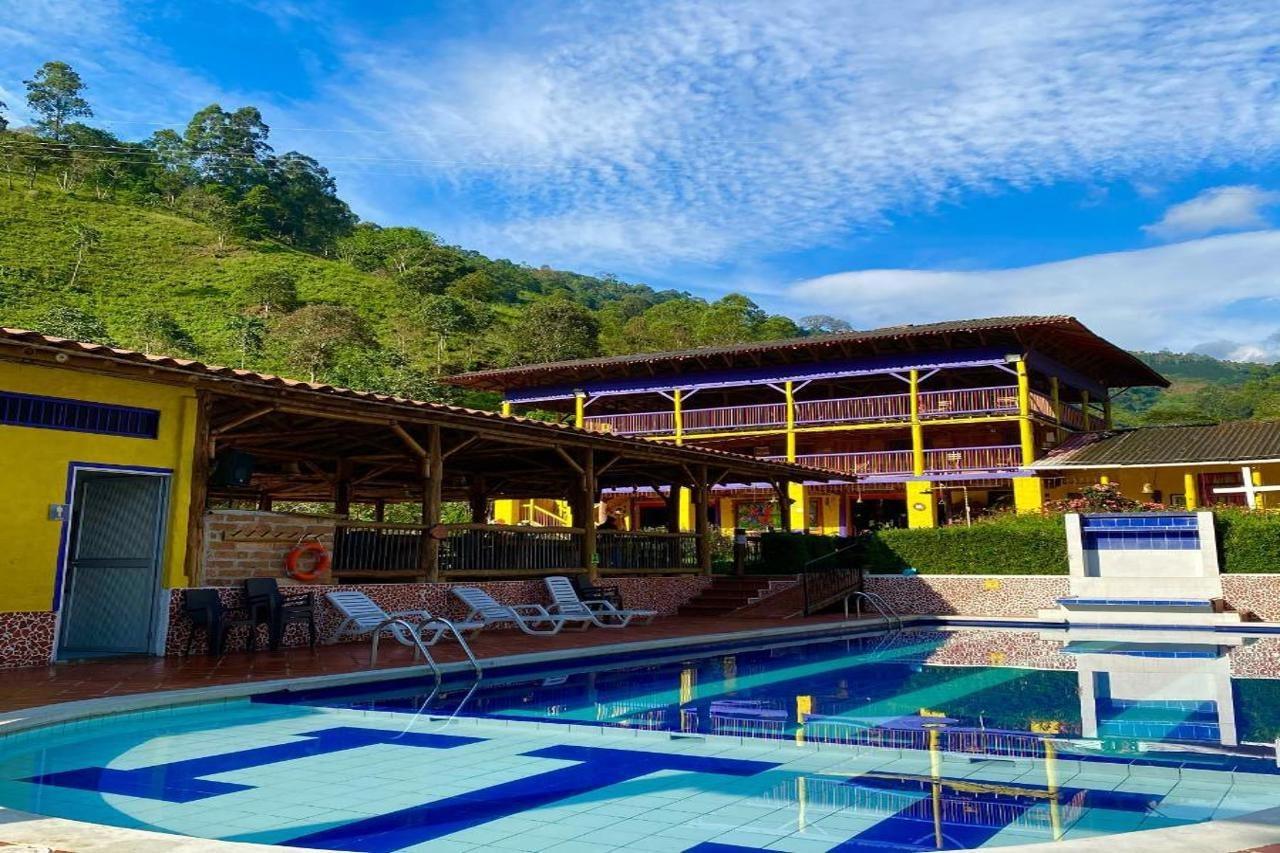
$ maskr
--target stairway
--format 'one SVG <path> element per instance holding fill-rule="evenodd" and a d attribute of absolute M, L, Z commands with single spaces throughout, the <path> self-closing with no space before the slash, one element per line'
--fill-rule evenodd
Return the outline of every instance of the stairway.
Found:
<path fill-rule="evenodd" d="M 712 583 L 699 594 L 679 608 L 678 615 L 687 616 L 717 616 L 724 615 L 743 607 L 767 592 L 770 586 L 770 581 L 783 580 L 792 580 L 793 576 L 761 576 L 740 577 L 732 576 L 714 576 Z"/>

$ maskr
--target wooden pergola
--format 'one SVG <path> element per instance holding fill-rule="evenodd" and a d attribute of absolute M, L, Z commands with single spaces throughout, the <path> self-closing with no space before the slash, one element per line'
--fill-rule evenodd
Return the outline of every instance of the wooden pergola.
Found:
<path fill-rule="evenodd" d="M 239 385 L 201 391 L 196 484 L 206 490 L 193 503 L 203 508 L 211 498 L 254 502 L 265 510 L 279 500 L 333 502 L 336 515 L 348 516 L 353 504 L 373 505 L 375 521 L 349 525 L 373 542 L 391 535 L 379 531 L 422 530 L 417 566 L 405 567 L 403 552 L 395 558 L 401 575 L 436 580 L 449 572 L 440 559 L 442 543 L 456 542 L 463 551 L 483 532 L 492 554 L 497 541 L 509 540 L 500 551 L 510 561 L 523 562 L 521 537 L 535 549 L 548 542 L 573 543 L 580 558 L 569 568 L 595 576 L 601 561 L 600 536 L 627 539 L 609 551 L 636 553 L 636 536 L 666 541 L 669 547 L 649 547 L 650 553 L 671 553 L 681 565 L 610 565 L 610 571 L 710 570 L 709 497 L 714 486 L 727 482 L 766 483 L 785 502 L 789 480 L 815 479 L 811 469 L 702 449 L 675 447 L 493 413 L 386 398 L 350 398 L 342 394 L 269 390 Z M 695 527 L 693 534 L 680 534 L 675 524 L 666 534 L 639 534 L 596 530 L 595 506 L 603 489 L 649 487 L 674 504 L 681 488 L 690 491 Z M 573 527 L 546 530 L 488 524 L 490 501 L 506 498 L 566 500 L 572 508 Z M 382 520 L 386 504 L 408 502 L 421 505 L 421 525 L 388 524 Z M 530 566 L 476 565 L 474 559 L 453 574 L 501 576 L 532 571 Z M 230 486 L 211 476 L 215 467 L 238 461 L 253 470 L 245 483 Z M 441 525 L 441 505 L 448 500 L 470 505 L 469 524 Z M 345 568 L 347 577 L 395 574 L 387 566 Z M 681 536 L 696 544 L 696 567 L 679 558 Z"/>

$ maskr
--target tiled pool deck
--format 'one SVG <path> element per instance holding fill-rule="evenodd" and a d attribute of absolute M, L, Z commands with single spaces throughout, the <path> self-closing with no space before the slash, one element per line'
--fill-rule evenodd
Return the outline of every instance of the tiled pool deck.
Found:
<path fill-rule="evenodd" d="M 4 686 L 0 691 L 0 722 L 4 712 L 68 702 L 154 692 L 263 682 L 275 680 L 354 673 L 369 670 L 369 642 L 359 642 L 306 648 L 293 648 L 252 654 L 233 652 L 220 657 L 143 657 L 69 663 L 0 671 Z M 777 628 L 800 628 L 842 621 L 837 616 L 802 619 L 728 619 L 720 617 L 670 617 L 618 630 L 565 631 L 553 637 L 531 636 L 515 630 L 485 631 L 470 643 L 480 659 L 591 648 L 614 644 L 702 637 L 717 634 L 745 634 Z M 414 665 L 412 650 L 386 640 L 379 649 L 379 670 Z M 458 645 L 446 639 L 431 649 L 440 662 L 453 662 L 465 659 Z"/>

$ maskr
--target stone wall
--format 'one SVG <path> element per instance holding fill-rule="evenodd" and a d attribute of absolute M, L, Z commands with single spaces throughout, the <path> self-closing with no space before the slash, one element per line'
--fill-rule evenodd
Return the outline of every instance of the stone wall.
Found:
<path fill-rule="evenodd" d="M 1224 598 L 1233 609 L 1241 613 L 1243 618 L 1271 622 L 1280 622 L 1280 574 L 1221 574 L 1221 580 Z"/>
<path fill-rule="evenodd" d="M 47 664 L 52 656 L 56 626 L 56 613 L 47 611 L 0 613 L 0 669 Z"/>
<path fill-rule="evenodd" d="M 1018 617 L 1036 618 L 1037 610 L 1057 607 L 1056 599 L 1068 595 L 1068 578 L 1064 576 L 1043 576 L 871 575 L 866 578 L 866 590 L 882 595 L 900 615 L 946 615 Z"/>
<path fill-rule="evenodd" d="M 247 510 L 212 510 L 205 515 L 203 582 L 209 586 L 233 586 L 250 577 L 282 577 L 284 557 L 302 541 L 320 541 L 331 553 L 334 534 L 333 520 L 322 516 L 306 516 Z M 332 579 L 326 575 L 319 580 L 326 583 Z"/>

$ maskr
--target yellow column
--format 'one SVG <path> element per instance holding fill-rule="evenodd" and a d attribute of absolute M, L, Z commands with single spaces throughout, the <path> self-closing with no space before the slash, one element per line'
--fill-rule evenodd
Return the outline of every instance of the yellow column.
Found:
<path fill-rule="evenodd" d="M 1256 493 L 1255 498 L 1254 508 L 1261 510 L 1266 508 L 1266 493 Z M 1264 485 L 1262 476 L 1262 472 L 1255 467 L 1252 471 L 1252 480 L 1254 486 L 1260 486 Z"/>
<path fill-rule="evenodd" d="M 507 499 L 494 500 L 494 519 L 497 524 L 516 524 L 519 519 L 519 508 L 517 500 Z M 501 404 L 501 415 L 508 416 L 512 415 L 512 404 L 505 400 Z"/>
<path fill-rule="evenodd" d="M 908 523 L 908 528 L 932 528 L 937 526 L 936 498 L 932 490 L 932 482 L 925 480 L 912 480 L 905 483 L 906 488 Z"/>
<path fill-rule="evenodd" d="M 793 382 L 789 380 L 784 383 L 785 405 L 786 455 L 787 461 L 792 462 L 796 461 L 795 409 L 794 402 L 794 389 Z"/>
<path fill-rule="evenodd" d="M 1183 474 L 1185 500 L 1187 509 L 1196 509 L 1199 505 L 1199 499 L 1197 491 L 1197 484 L 1196 475 L 1189 471 Z"/>
<path fill-rule="evenodd" d="M 586 395 L 582 393 L 575 393 L 575 402 L 574 425 L 578 428 L 583 428 L 585 424 L 585 413 Z"/>
<path fill-rule="evenodd" d="M 924 448 L 923 433 L 919 410 L 919 371 L 914 369 L 909 372 L 910 428 L 911 434 L 913 475 L 918 477 L 924 475 Z"/>
<path fill-rule="evenodd" d="M 679 389 L 674 389 L 672 394 L 673 408 L 674 435 L 675 445 L 683 445 L 682 391 Z"/>
<path fill-rule="evenodd" d="M 1029 378 L 1025 359 L 1019 358 L 1015 364 L 1017 380 L 1019 416 L 1019 430 L 1021 449 L 1021 459 L 1022 467 L 1028 467 L 1035 459 L 1034 431 L 1030 410 L 1030 389 Z"/>
<path fill-rule="evenodd" d="M 1051 406 L 1055 421 L 1060 425 L 1062 420 L 1059 379 L 1055 376 L 1050 376 Z"/>
<path fill-rule="evenodd" d="M 1090 413 L 1090 396 L 1088 391 L 1081 391 L 1081 405 L 1083 416 L 1083 424 L 1086 431 L 1092 429 L 1092 421 Z"/>
<path fill-rule="evenodd" d="M 692 532 L 695 528 L 695 509 L 692 498 L 692 490 L 686 487 L 680 487 L 678 495 L 678 514 L 681 532 Z"/>
<path fill-rule="evenodd" d="M 719 509 L 718 514 L 720 529 L 723 534 L 732 536 L 735 521 L 733 510 L 733 500 L 730 498 L 720 498 L 718 502 Z"/>
<path fill-rule="evenodd" d="M 508 401 L 504 400 L 501 405 L 501 414 L 505 416 L 510 416 L 512 413 L 512 404 Z"/>
<path fill-rule="evenodd" d="M 787 491 L 790 502 L 789 508 L 791 520 L 791 531 L 796 532 L 803 532 L 807 530 L 808 523 L 807 500 L 807 492 L 802 483 L 789 482 Z"/>
<path fill-rule="evenodd" d="M 1017 513 L 1037 513 L 1043 509 L 1044 497 L 1043 479 L 1039 477 L 1017 477 L 1012 480 L 1013 486 L 1015 509 Z"/>

